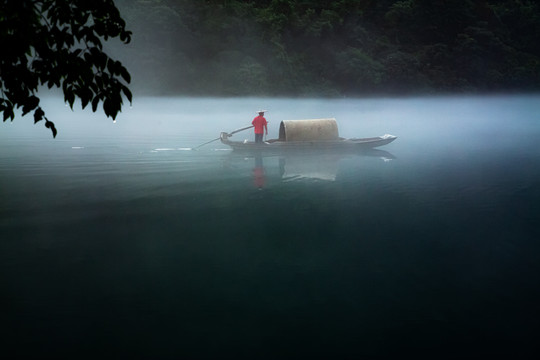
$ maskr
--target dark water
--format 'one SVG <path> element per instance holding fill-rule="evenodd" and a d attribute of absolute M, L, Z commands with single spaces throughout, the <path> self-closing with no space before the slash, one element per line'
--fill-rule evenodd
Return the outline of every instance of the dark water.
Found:
<path fill-rule="evenodd" d="M 57 140 L 50 139 L 47 130 L 24 119 L 0 126 L 0 243 L 1 343 L 3 352 L 35 358 L 238 358 L 398 358 L 406 355 L 425 358 L 482 358 L 495 355 L 524 359 L 538 356 L 540 277 L 540 157 L 537 144 L 540 133 L 540 96 L 343 100 L 234 99 L 141 99 L 114 124 L 93 114 L 61 108 L 48 112 L 61 132 Z M 218 136 L 219 131 L 245 127 L 259 106 L 269 108 L 270 136 L 276 135 L 279 120 L 336 116 L 342 136 L 355 137 L 394 134 L 399 139 L 371 154 L 325 154 L 255 157 L 233 154 L 217 141 L 194 152 L 188 149 Z M 236 135 L 237 139 L 252 137 L 249 132 Z"/>

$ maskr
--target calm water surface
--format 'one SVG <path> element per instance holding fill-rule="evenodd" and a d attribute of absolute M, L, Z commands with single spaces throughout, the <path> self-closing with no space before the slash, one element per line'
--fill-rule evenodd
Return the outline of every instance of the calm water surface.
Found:
<path fill-rule="evenodd" d="M 60 100 L 46 99 L 47 116 L 56 123 L 60 135 L 54 140 L 42 125 L 33 126 L 31 117 L 0 125 L 0 276 L 2 349 L 33 358 L 94 358 L 106 355 L 124 358 L 395 358 L 407 355 L 434 358 L 484 357 L 502 354 L 510 358 L 535 358 L 539 353 L 540 199 L 540 96 L 496 96 L 337 100 L 143 98 L 125 110 L 115 124 L 99 115 L 65 108 Z M 269 108 L 270 137 L 276 137 L 280 120 L 336 116 L 341 136 L 358 137 L 394 134 L 399 139 L 376 152 L 365 154 L 315 154 L 257 157 L 235 154 L 216 141 L 195 151 L 189 149 L 247 124 L 261 107 Z M 237 134 L 235 140 L 253 137 L 250 131 Z"/>

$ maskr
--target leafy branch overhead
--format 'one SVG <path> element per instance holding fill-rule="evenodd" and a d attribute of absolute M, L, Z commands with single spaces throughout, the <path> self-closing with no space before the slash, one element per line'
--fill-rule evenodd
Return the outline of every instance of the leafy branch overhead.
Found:
<path fill-rule="evenodd" d="M 23 116 L 33 111 L 35 123 L 45 120 L 45 125 L 56 136 L 57 131 L 53 123 L 46 118 L 37 95 L 39 86 L 62 88 L 64 99 L 72 109 L 76 98 L 80 99 L 83 110 L 90 104 L 94 113 L 98 108 L 100 101 L 107 117 L 115 119 L 123 104 L 123 96 L 132 102 L 132 95 L 127 85 L 131 80 L 130 74 L 120 62 L 109 57 L 103 50 L 102 42 L 112 38 L 118 38 L 124 43 L 129 43 L 131 39 L 131 32 L 126 30 L 126 24 L 112 0 L 3 0 L 3 4 L 0 8 L 0 48 L 3 52 L 0 56 L 0 110 L 3 114 L 3 121 L 15 119 L 15 108 L 22 108 Z"/>

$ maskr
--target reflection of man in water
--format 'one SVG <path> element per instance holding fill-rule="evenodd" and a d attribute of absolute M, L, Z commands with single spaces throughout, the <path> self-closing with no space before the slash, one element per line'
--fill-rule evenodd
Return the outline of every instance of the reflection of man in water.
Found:
<path fill-rule="evenodd" d="M 263 163 L 262 156 L 255 156 L 255 166 L 253 170 L 254 186 L 261 190 L 264 186 L 265 181 L 265 177 Z"/>
<path fill-rule="evenodd" d="M 258 143 L 262 143 L 264 130 L 266 131 L 266 135 L 268 135 L 267 122 L 264 116 L 264 114 L 265 110 L 261 110 L 258 112 L 258 116 L 253 119 L 252 124 L 253 126 L 254 124 L 255 142 Z"/>

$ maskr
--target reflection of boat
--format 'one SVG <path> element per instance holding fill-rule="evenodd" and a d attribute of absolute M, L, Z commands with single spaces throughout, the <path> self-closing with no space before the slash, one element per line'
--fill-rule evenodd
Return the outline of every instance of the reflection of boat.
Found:
<path fill-rule="evenodd" d="M 281 176 L 283 181 L 302 180 L 307 179 L 316 180 L 335 181 L 338 173 L 340 156 L 336 154 L 329 154 L 326 156 L 319 156 L 315 158 L 309 158 L 298 156 L 284 157 L 280 157 L 279 162 Z"/>
<path fill-rule="evenodd" d="M 233 141 L 229 140 L 230 134 L 222 132 L 220 136 L 220 141 L 237 151 L 263 151 L 278 152 L 296 150 L 323 150 L 354 151 L 364 149 L 369 149 L 385 145 L 395 140 L 396 136 L 386 134 L 378 137 L 362 138 L 353 138 L 347 139 L 338 136 L 337 124 L 335 119 L 314 119 L 310 120 L 285 120 L 280 123 L 279 138 L 268 140 L 262 143 L 257 143 L 250 141 Z"/>
<path fill-rule="evenodd" d="M 313 180 L 334 181 L 338 178 L 338 174 L 345 163 L 348 166 L 359 163 L 354 159 L 369 158 L 379 159 L 386 162 L 396 159 L 394 155 L 386 151 L 377 149 L 365 149 L 352 152 L 288 152 L 279 154 L 275 154 L 264 151 L 238 152 L 234 151 L 229 153 L 224 159 L 226 160 L 225 164 L 228 169 L 236 169 L 238 171 L 248 165 L 251 169 L 255 187 L 260 189 L 266 186 L 266 183 L 272 184 L 278 179 L 284 182 L 303 180 Z"/>
<path fill-rule="evenodd" d="M 285 154 L 279 157 L 279 164 L 281 177 L 283 181 L 300 180 L 308 179 L 317 180 L 335 181 L 339 172 L 339 169 L 343 164 L 342 160 L 350 159 L 356 159 L 363 157 L 379 158 L 385 162 L 394 160 L 395 156 L 388 152 L 376 149 L 365 149 L 346 154 L 342 154 L 335 152 L 316 153 L 311 155 L 302 155 L 297 153 Z"/>

